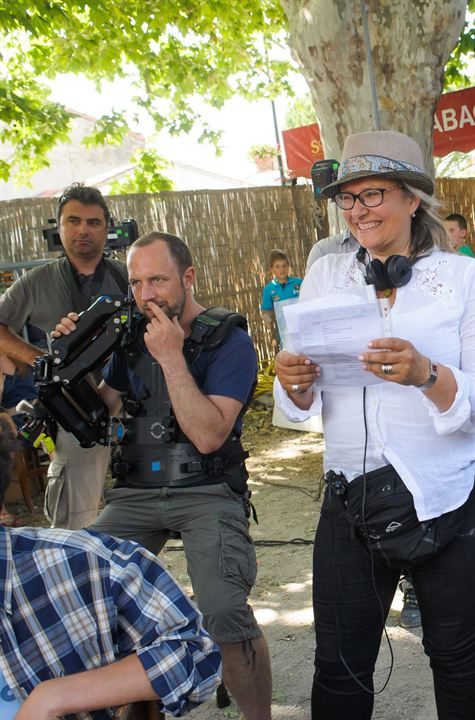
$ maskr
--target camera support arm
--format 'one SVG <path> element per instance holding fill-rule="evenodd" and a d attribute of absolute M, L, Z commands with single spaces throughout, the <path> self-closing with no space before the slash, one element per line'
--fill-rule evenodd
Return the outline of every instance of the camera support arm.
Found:
<path fill-rule="evenodd" d="M 50 353 L 36 359 L 34 373 L 35 382 L 40 386 L 39 400 L 66 431 L 71 432 L 82 447 L 90 447 L 97 443 L 105 445 L 106 441 L 109 411 L 87 374 L 94 369 L 119 346 L 125 333 L 131 328 L 133 301 L 129 298 L 122 300 L 113 300 L 107 296 L 102 296 L 84 312 L 80 314 L 76 329 L 72 334 L 52 340 Z"/>

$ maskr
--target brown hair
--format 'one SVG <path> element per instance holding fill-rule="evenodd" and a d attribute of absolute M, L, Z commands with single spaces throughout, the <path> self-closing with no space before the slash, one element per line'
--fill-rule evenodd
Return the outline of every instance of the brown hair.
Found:
<path fill-rule="evenodd" d="M 76 200 L 85 205 L 98 205 L 103 209 L 106 225 L 109 225 L 111 214 L 106 202 L 102 194 L 98 188 L 87 186 L 82 183 L 76 182 L 66 188 L 60 196 L 57 209 L 57 220 L 59 221 L 65 204 L 71 200 Z"/>
<path fill-rule="evenodd" d="M 275 248 L 270 251 L 269 258 L 269 265 L 272 266 L 276 260 L 284 260 L 288 262 L 289 262 L 288 256 L 287 255 L 283 250 Z"/>
<path fill-rule="evenodd" d="M 180 274 L 184 273 L 186 269 L 193 265 L 191 254 L 189 249 L 182 239 L 175 235 L 160 231 L 152 231 L 140 237 L 130 246 L 130 250 L 137 248 L 148 246 L 158 241 L 164 242 L 168 247 L 170 253 Z"/>
<path fill-rule="evenodd" d="M 462 214 L 456 213 L 452 213 L 445 217 L 445 221 L 449 221 L 456 222 L 461 230 L 467 230 L 467 223 L 466 219 Z"/>

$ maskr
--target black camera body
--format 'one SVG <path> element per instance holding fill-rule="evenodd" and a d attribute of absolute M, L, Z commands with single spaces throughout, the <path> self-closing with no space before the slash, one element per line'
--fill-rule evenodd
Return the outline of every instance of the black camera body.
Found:
<path fill-rule="evenodd" d="M 121 249 L 129 246 L 139 237 L 137 222 L 133 219 L 124 219 L 120 225 L 115 224 L 111 217 L 111 223 L 108 228 L 107 238 L 105 247 L 112 250 Z M 57 222 L 54 219 L 49 221 L 52 226 L 42 230 L 42 234 L 47 243 L 48 250 L 51 252 L 64 250 L 60 238 Z"/>
<path fill-rule="evenodd" d="M 109 226 L 106 243 L 106 247 L 112 249 L 118 249 L 130 246 L 138 237 L 139 235 L 137 222 L 133 219 L 129 218 L 122 221 L 123 222 L 119 225 L 112 224 Z"/>
<path fill-rule="evenodd" d="M 339 165 L 338 161 L 332 159 L 316 161 L 311 168 L 311 176 L 315 199 L 323 199 L 322 189 L 327 185 L 335 181 L 337 177 Z"/>

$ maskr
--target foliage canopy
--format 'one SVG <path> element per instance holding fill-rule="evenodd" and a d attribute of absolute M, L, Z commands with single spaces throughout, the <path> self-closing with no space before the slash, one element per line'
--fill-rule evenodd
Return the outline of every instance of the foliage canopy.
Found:
<path fill-rule="evenodd" d="M 64 73 L 81 74 L 94 81 L 97 87 L 116 78 L 130 78 L 134 96 L 125 100 L 129 108 L 142 109 L 153 119 L 156 129 L 176 134 L 189 132 L 194 125 L 200 129 L 200 140 L 219 144 L 219 132 L 208 124 L 206 117 L 192 108 L 196 98 L 217 109 L 237 93 L 247 98 L 272 98 L 282 93 L 292 94 L 289 78 L 290 62 L 280 60 L 275 48 L 286 43 L 286 18 L 278 0 L 241 0 L 237 4 L 224 0 L 153 0 L 67 0 L 0 0 L 1 55 L 0 62 L 0 141 L 12 149 L 11 156 L 0 161 L 0 179 L 7 180 L 15 173 L 18 182 L 47 164 L 47 153 L 55 143 L 68 137 L 72 117 L 64 107 L 51 101 L 47 82 Z M 97 122 L 87 144 L 119 142 L 128 130 L 129 121 L 119 101 L 118 107 Z M 451 85 L 467 84 L 460 71 L 463 56 L 475 47 L 475 28 L 467 27 L 446 70 Z M 145 174 L 152 172 L 153 156 L 145 153 Z M 469 7 L 475 11 L 475 0 L 470 0 Z"/>
<path fill-rule="evenodd" d="M 152 118 L 157 130 L 165 129 L 172 134 L 187 132 L 196 124 L 200 129 L 200 140 L 218 144 L 220 134 L 208 124 L 205 117 L 192 110 L 191 103 L 198 97 L 212 107 L 219 108 L 236 93 L 249 97 L 272 97 L 290 88 L 288 79 L 289 63 L 271 58 L 264 50 L 264 42 L 270 47 L 278 36 L 284 42 L 284 15 L 279 3 L 272 0 L 242 0 L 238 3 L 230 3 L 226 0 L 166 0 L 157 4 L 156 0 L 123 0 L 119 3 L 112 0 L 20 0 L 0 0 L 0 24 L 2 40 L 2 54 L 0 60 L 0 142 L 6 142 L 14 148 L 14 156 L 0 164 L 0 178 L 6 180 L 11 175 L 13 162 L 21 177 L 47 163 L 45 156 L 55 141 L 67 137 L 71 118 L 65 108 L 49 99 L 50 91 L 45 82 L 63 73 L 82 74 L 95 82 L 98 90 L 104 81 L 128 77 L 132 80 L 133 93 L 128 107 L 143 108 Z M 108 117 L 102 118 L 88 140 L 89 144 L 115 141 L 127 132 L 127 122 L 121 109 L 116 109 Z"/>

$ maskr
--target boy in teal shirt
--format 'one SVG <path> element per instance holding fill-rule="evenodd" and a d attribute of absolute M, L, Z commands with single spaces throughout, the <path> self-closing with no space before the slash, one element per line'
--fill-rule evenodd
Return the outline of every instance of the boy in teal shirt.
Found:
<path fill-rule="evenodd" d="M 444 224 L 450 237 L 453 248 L 456 252 L 472 257 L 475 257 L 475 255 L 470 246 L 466 244 L 467 228 L 467 222 L 464 216 L 458 213 L 453 213 L 445 217 Z"/>
<path fill-rule="evenodd" d="M 262 297 L 261 308 L 264 322 L 268 327 L 272 327 L 275 322 L 275 315 L 276 303 L 280 302 L 284 300 L 297 299 L 302 281 L 301 277 L 295 277 L 289 276 L 289 262 L 287 254 L 282 250 L 278 249 L 274 249 L 270 252 L 269 261 L 270 267 L 273 278 L 271 282 L 265 285 L 262 292 Z"/>

